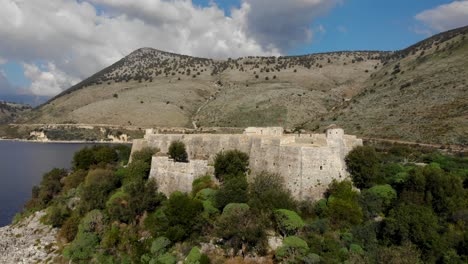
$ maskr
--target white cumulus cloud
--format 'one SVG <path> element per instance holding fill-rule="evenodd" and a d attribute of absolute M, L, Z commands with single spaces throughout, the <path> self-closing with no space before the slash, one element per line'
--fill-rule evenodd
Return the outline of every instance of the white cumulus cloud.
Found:
<path fill-rule="evenodd" d="M 429 10 L 426 10 L 416 15 L 415 18 L 433 30 L 439 32 L 448 30 L 468 25 L 468 1 L 455 1 L 448 4 L 441 5 Z"/>
<path fill-rule="evenodd" d="M 49 63 L 46 65 L 44 70 L 42 70 L 37 66 L 33 64 L 26 64 L 26 62 L 23 66 L 25 70 L 25 76 L 30 79 L 32 83 L 30 88 L 32 93 L 36 95 L 44 96 L 48 96 L 57 94 L 61 92 L 63 87 L 69 87 L 79 82 L 80 80 L 68 75 L 62 71 L 56 68 L 56 67 L 53 63 Z"/>
<path fill-rule="evenodd" d="M 140 47 L 151 47 L 167 51 L 202 57 L 218 58 L 235 57 L 250 55 L 279 55 L 298 45 L 312 40 L 313 32 L 311 25 L 315 18 L 325 13 L 341 0 L 242 0 L 240 8 L 233 8 L 229 17 L 215 3 L 207 7 L 196 6 L 189 0 L 38 0 L 31 1 L 15 0 L 0 0 L 0 53 L 6 60 L 23 63 L 25 76 L 31 80 L 31 93 L 43 95 L 53 95 L 62 91 L 77 81 L 87 77 Z M 46 67 L 38 67 L 36 61 L 45 62 Z"/>

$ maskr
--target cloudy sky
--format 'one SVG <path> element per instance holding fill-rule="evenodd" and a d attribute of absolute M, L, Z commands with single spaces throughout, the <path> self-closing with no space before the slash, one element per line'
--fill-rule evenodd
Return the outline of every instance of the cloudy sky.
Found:
<path fill-rule="evenodd" d="M 53 96 L 99 70 L 113 63 L 138 48 L 147 47 L 190 55 L 215 58 L 223 58 L 250 55 L 290 55 L 339 50 L 394 50 L 403 48 L 436 33 L 458 27 L 468 25 L 468 1 L 404 0 L 383 1 L 365 0 L 152 0 L 0 0 L 0 94 L 0 100 L 3 95 L 22 94 L 42 96 Z"/>

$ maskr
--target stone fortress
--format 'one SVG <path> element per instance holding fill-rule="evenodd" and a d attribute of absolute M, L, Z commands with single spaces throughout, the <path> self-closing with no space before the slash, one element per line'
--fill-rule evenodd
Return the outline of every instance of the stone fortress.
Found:
<path fill-rule="evenodd" d="M 208 174 L 213 175 L 214 170 L 213 163 L 214 158 L 218 152 L 236 149 L 249 154 L 250 160 L 250 178 L 263 171 L 278 173 L 283 177 L 288 188 L 296 199 L 303 200 L 315 200 L 320 199 L 333 179 L 342 180 L 348 176 L 344 159 L 348 152 L 354 148 L 363 144 L 361 139 L 351 135 L 345 135 L 343 129 L 332 125 L 327 129 L 325 134 L 285 134 L 282 127 L 272 127 L 258 128 L 252 127 L 245 129 L 243 134 L 160 134 L 152 129 L 147 130 L 144 139 L 134 140 L 132 152 L 137 151 L 145 147 L 159 148 L 161 152 L 152 158 L 150 177 L 157 180 L 160 191 L 168 195 L 175 191 L 191 192 L 192 182 L 197 178 Z M 166 154 L 172 141 L 181 141 L 185 143 L 189 159 L 189 163 L 177 163 L 169 159 Z"/>

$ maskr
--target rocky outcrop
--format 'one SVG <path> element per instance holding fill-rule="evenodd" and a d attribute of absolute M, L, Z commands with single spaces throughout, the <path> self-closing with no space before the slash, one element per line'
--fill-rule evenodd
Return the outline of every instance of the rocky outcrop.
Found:
<path fill-rule="evenodd" d="M 58 247 L 56 243 L 56 237 L 58 229 L 42 224 L 39 220 L 45 215 L 45 211 L 40 211 L 25 219 L 16 224 L 7 226 L 0 228 L 0 263 L 56 263 L 55 259 L 59 256 Z"/>

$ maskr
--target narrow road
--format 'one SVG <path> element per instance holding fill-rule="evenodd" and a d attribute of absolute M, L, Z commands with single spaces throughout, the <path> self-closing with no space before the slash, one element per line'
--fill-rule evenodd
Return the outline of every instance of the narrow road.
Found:
<path fill-rule="evenodd" d="M 412 141 L 398 140 L 390 139 L 376 138 L 362 137 L 363 140 L 368 141 L 373 141 L 390 143 L 394 143 L 406 145 L 415 145 L 432 148 L 447 148 L 460 152 L 468 152 L 468 146 L 466 145 L 457 145 L 453 144 L 447 145 L 442 144 L 422 143 Z"/>

